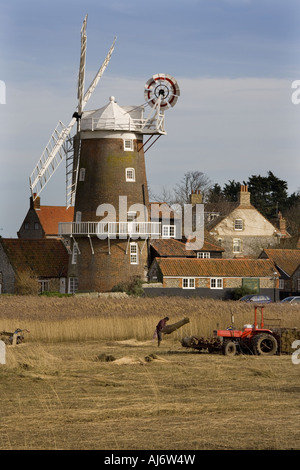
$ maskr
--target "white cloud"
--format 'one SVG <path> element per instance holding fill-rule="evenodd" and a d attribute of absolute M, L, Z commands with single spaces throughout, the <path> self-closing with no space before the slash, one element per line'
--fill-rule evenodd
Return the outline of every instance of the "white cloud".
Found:
<path fill-rule="evenodd" d="M 288 182 L 290 191 L 295 191 L 298 186 L 299 163 L 298 151 L 300 144 L 299 128 L 300 108 L 291 103 L 291 83 L 287 80 L 247 78 L 231 79 L 188 78 L 177 77 L 181 92 L 177 105 L 166 112 L 166 124 L 167 136 L 163 136 L 146 154 L 148 181 L 157 193 L 163 185 L 173 187 L 187 170 L 201 170 L 214 181 L 222 185 L 230 179 L 240 181 L 254 174 L 266 174 L 269 169 Z M 76 92 L 70 87 L 62 86 L 59 93 L 45 84 L 38 87 L 31 84 L 8 89 L 8 104 L 0 108 L 3 112 L 0 130 L 0 150 L 2 171 L 0 188 L 1 200 L 9 201 L 0 207 L 0 226 L 8 230 L 10 237 L 18 229 L 28 208 L 30 193 L 28 179 L 59 119 L 67 125 L 76 105 Z M 144 101 L 144 83 L 136 78 L 111 76 L 108 72 L 101 80 L 87 107 L 92 109 L 104 106 L 108 101 L 110 95 L 114 95 L 120 105 L 141 105 Z M 65 189 L 64 162 L 50 181 L 42 194 L 42 204 L 65 204 Z M 93 76 L 88 74 L 87 87 Z M 14 207 L 13 216 L 9 207 Z M 10 221 L 6 216 L 10 212 Z"/>

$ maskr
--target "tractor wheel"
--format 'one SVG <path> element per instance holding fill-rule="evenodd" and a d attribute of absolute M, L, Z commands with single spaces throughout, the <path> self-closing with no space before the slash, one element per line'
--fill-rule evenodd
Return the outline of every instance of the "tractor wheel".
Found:
<path fill-rule="evenodd" d="M 230 340 L 228 341 L 229 340 L 225 341 L 223 348 L 223 354 L 227 356 L 233 356 L 237 354 L 237 349 L 236 344 L 232 341 Z"/>
<path fill-rule="evenodd" d="M 266 355 L 270 356 L 275 354 L 277 351 L 278 346 L 277 341 L 275 337 L 269 334 L 259 334 L 255 336 L 254 336 L 252 340 L 252 345 L 254 354 L 259 355 Z"/>

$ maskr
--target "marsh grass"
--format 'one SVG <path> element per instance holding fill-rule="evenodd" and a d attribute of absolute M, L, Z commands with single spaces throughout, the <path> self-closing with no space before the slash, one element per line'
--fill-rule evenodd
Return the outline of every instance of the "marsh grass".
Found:
<path fill-rule="evenodd" d="M 215 327 L 225 328 L 230 325 L 233 313 L 236 327 L 253 322 L 253 307 L 239 302 L 219 302 L 206 299 L 158 298 L 93 298 L 77 297 L 61 298 L 26 296 L 0 296 L 0 330 L 13 331 L 17 328 L 25 328 L 31 331 L 25 335 L 25 342 L 15 347 L 7 346 L 7 364 L 0 366 L 0 449 L 42 449 L 162 450 L 251 449 L 300 449 L 299 414 L 299 366 L 293 365 L 289 355 L 268 357 L 240 356 L 230 358 L 215 354 L 200 353 L 180 347 L 180 339 L 186 335 L 210 336 Z M 299 327 L 300 309 L 275 304 L 266 306 L 265 317 L 279 319 L 285 327 Z M 171 324 L 187 316 L 191 321 L 164 339 L 159 349 L 152 338 L 156 324 L 164 315 L 169 315 Z M 109 362 L 100 359 L 111 355 L 116 359 Z"/>
<path fill-rule="evenodd" d="M 56 343 L 32 342 L 8 348 L 7 367 L 0 367 L 0 449 L 75 450 L 101 449 L 106 450 L 164 450 L 293 449 L 300 449 L 300 435 L 298 423 L 299 405 L 299 369 L 292 364 L 288 356 L 262 358 L 250 356 L 227 357 L 183 351 L 175 340 L 170 337 L 159 350 L 151 342 L 105 341 L 62 342 Z M 102 353 L 113 354 L 116 360 L 111 362 L 98 361 L 97 356 Z M 145 356 L 155 352 L 156 360 L 145 362 Z"/>
<path fill-rule="evenodd" d="M 172 324 L 185 317 L 190 318 L 190 323 L 173 333 L 172 337 L 178 340 L 184 335 L 211 336 L 214 329 L 218 328 L 226 328 L 232 324 L 232 314 L 234 318 L 234 323 L 237 328 L 242 328 L 245 323 L 254 323 L 254 309 L 252 305 L 231 301 L 225 302 L 206 299 L 185 299 L 180 297 L 160 298 L 149 299 L 145 298 L 105 298 L 67 297 L 63 298 L 28 296 L 0 296 L 0 330 L 13 331 L 17 328 L 28 329 L 31 333 L 25 336 L 27 341 L 45 341 L 50 342 L 92 340 L 118 340 L 133 338 L 140 340 L 148 340 L 152 338 L 156 325 L 161 318 L 168 315 Z M 267 318 L 281 319 L 281 326 L 290 327 L 300 327 L 300 307 L 277 304 L 270 304 L 264 307 L 265 324 L 269 323 Z"/>

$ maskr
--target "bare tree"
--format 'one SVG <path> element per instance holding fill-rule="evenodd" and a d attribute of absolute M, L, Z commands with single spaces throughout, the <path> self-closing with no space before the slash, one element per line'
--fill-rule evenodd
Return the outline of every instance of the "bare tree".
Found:
<path fill-rule="evenodd" d="M 190 171 L 185 173 L 180 183 L 177 184 L 174 189 L 175 197 L 176 202 L 182 205 L 189 203 L 189 197 L 191 193 L 196 191 L 200 191 L 204 199 L 212 185 L 211 179 L 202 172 L 198 171 Z"/>

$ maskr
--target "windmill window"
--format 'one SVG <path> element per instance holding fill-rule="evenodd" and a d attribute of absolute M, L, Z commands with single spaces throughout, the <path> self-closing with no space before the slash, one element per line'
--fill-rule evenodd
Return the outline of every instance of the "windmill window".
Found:
<path fill-rule="evenodd" d="M 138 244 L 134 242 L 130 243 L 130 264 L 138 264 Z"/>
<path fill-rule="evenodd" d="M 85 180 L 85 176 L 86 170 L 85 168 L 81 168 L 79 174 L 79 181 L 83 181 Z"/>
<path fill-rule="evenodd" d="M 34 228 L 35 230 L 39 230 L 40 226 L 39 223 L 35 222 L 37 223 L 34 223 Z"/>
<path fill-rule="evenodd" d="M 76 214 L 76 222 L 81 222 L 82 213 L 79 211 L 77 211 Z"/>
<path fill-rule="evenodd" d="M 129 182 L 135 182 L 135 169 L 133 168 L 126 168 L 126 181 Z"/>
<path fill-rule="evenodd" d="M 124 142 L 124 150 L 127 151 L 133 151 L 133 140 L 131 139 L 125 139 Z"/>
<path fill-rule="evenodd" d="M 133 211 L 128 211 L 127 216 L 127 220 L 128 222 L 132 222 L 136 220 L 137 216 L 137 212 Z"/>

